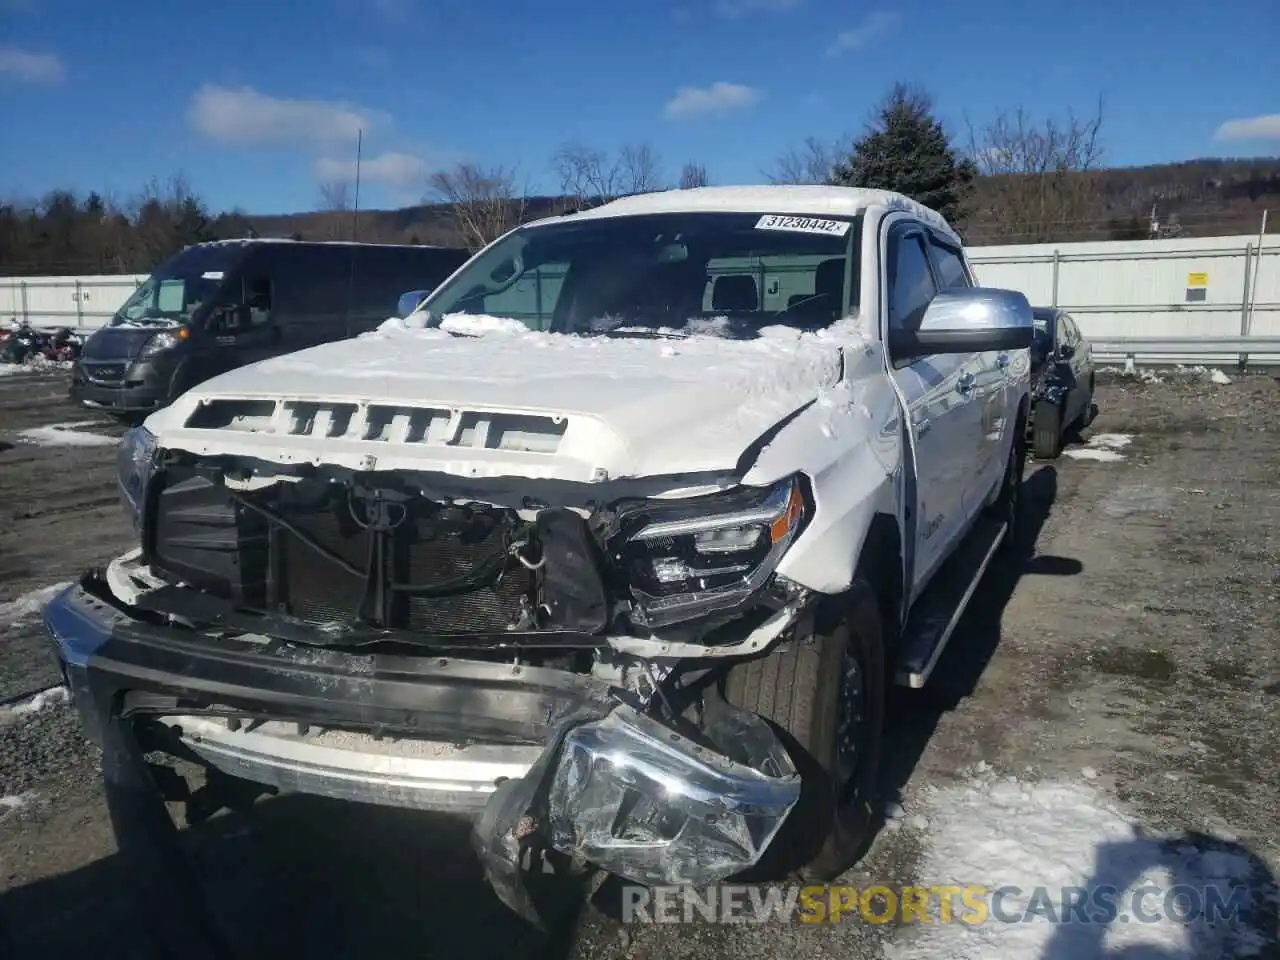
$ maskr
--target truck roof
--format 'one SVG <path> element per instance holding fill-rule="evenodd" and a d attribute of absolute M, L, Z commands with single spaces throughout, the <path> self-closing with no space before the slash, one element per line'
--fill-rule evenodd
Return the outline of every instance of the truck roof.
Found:
<path fill-rule="evenodd" d="M 623 197 L 597 207 L 564 217 L 545 219 L 538 223 L 569 219 L 587 219 L 641 215 L 655 213 L 708 212 L 771 213 L 816 216 L 826 215 L 855 216 L 874 206 L 884 206 L 906 212 L 960 240 L 951 225 L 936 211 L 899 193 L 884 190 L 821 185 L 762 185 L 758 186 L 719 186 L 672 190 Z"/>

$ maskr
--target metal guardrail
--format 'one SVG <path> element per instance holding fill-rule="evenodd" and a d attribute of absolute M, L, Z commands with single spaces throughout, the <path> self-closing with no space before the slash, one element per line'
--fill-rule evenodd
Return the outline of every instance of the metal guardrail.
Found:
<path fill-rule="evenodd" d="M 1114 337 L 1088 338 L 1093 349 L 1096 353 L 1141 354 L 1216 353 L 1280 352 L 1280 335 L 1252 335 L 1244 336 L 1131 337 Z"/>
<path fill-rule="evenodd" d="M 1280 364 L 1274 355 L 1280 355 L 1280 335 L 1209 336 L 1159 337 L 1110 337 L 1088 338 L 1093 351 L 1098 356 L 1122 356 L 1133 363 L 1142 357 L 1167 356 L 1193 358 L 1212 356 L 1234 356 L 1242 367 L 1252 362 L 1258 365 L 1271 365 Z M 1271 354 L 1270 358 L 1256 355 Z"/>

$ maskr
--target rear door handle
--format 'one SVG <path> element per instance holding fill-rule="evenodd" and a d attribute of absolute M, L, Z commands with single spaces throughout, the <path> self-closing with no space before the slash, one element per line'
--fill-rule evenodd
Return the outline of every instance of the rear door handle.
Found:
<path fill-rule="evenodd" d="M 1009 359 L 1008 355 L 1003 353 L 998 355 L 996 362 L 998 367 L 1003 370 L 1009 365 Z"/>
<path fill-rule="evenodd" d="M 958 380 L 956 390 L 962 394 L 966 394 L 970 393 L 974 386 L 976 381 L 975 375 L 966 372 Z"/>

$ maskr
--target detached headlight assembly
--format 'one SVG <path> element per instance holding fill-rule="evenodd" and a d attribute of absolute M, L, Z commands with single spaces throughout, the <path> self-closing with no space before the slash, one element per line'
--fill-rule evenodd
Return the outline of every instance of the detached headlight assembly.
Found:
<path fill-rule="evenodd" d="M 119 445 L 117 459 L 117 478 L 120 489 L 121 503 L 126 513 L 130 518 L 136 533 L 141 531 L 142 512 L 145 501 L 146 486 L 150 478 L 157 446 L 156 437 L 143 426 L 137 426 L 126 432 Z"/>
<path fill-rule="evenodd" d="M 637 622 L 654 628 L 737 607 L 760 589 L 768 580 L 806 521 L 808 509 L 800 478 L 795 475 L 770 487 L 672 502 L 651 501 L 623 518 L 622 546 L 614 551 L 624 570 L 636 605 L 633 615 Z"/>

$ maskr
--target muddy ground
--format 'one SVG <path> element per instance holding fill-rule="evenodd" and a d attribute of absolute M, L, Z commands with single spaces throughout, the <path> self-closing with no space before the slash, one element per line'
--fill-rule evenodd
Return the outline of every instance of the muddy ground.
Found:
<path fill-rule="evenodd" d="M 1260 957 L 1277 950 L 1272 878 L 1280 867 L 1280 381 L 1258 374 L 1219 385 L 1199 376 L 1173 376 L 1154 383 L 1112 378 L 1099 387 L 1100 418 L 1062 460 L 1028 470 L 1024 501 L 1035 549 L 1020 575 L 987 578 L 924 694 L 894 697 L 882 802 L 894 816 L 850 882 L 933 882 L 943 839 L 915 812 L 979 772 L 1034 781 L 1087 784 L 1144 827 L 1187 847 L 1227 851 L 1249 863 L 1259 906 L 1247 919 Z M 591 909 L 547 936 L 533 933 L 507 914 L 484 888 L 458 821 L 289 796 L 262 802 L 251 817 L 223 816 L 189 833 L 207 888 L 244 956 L 567 958 L 881 957 L 917 935 L 894 925 L 623 927 Z M 38 712 L 0 714 L 0 797 L 21 798 L 0 804 L 0 958 L 149 957 L 126 908 L 128 884 L 106 820 L 95 751 L 78 738 L 70 708 L 56 703 Z M 64 374 L 0 376 L 0 604 L 73 577 L 131 546 L 113 491 L 114 449 L 80 435 L 118 436 L 121 430 L 66 402 Z M 15 627 L 0 623 L 0 704 L 57 683 L 38 623 L 21 617 Z M 74 445 L 39 445 L 21 430 L 77 422 Z M 1222 955 L 1192 948 L 1177 959 Z"/>

